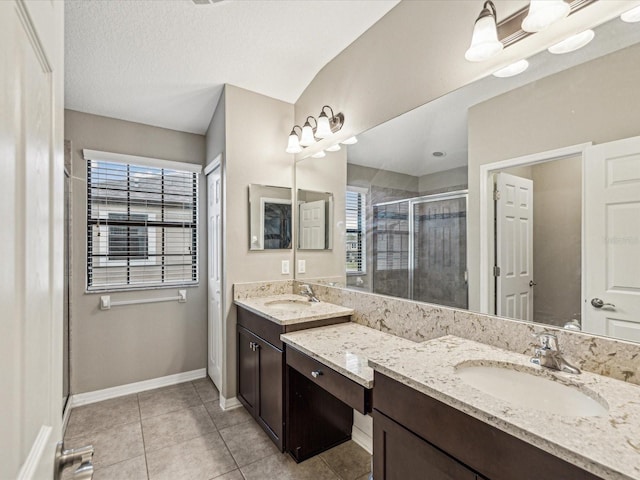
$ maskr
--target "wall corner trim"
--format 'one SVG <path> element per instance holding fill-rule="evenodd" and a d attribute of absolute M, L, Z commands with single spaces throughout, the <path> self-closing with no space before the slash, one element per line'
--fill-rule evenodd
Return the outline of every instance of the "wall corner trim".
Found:
<path fill-rule="evenodd" d="M 224 396 L 220 395 L 220 401 L 219 399 L 220 406 L 223 411 L 226 411 L 238 408 L 242 406 L 240 402 L 237 397 L 225 398 Z"/>
<path fill-rule="evenodd" d="M 206 377 L 206 368 L 199 369 L 137 382 L 86 393 L 74 394 L 71 399 L 71 408 L 72 408 L 126 395 L 137 393 L 161 387 L 173 385 L 181 383 Z"/>

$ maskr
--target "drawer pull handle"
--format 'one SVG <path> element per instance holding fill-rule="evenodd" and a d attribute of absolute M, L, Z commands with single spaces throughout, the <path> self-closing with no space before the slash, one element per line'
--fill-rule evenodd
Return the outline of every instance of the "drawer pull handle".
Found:
<path fill-rule="evenodd" d="M 312 371 L 311 374 L 313 378 L 317 378 L 322 375 L 322 372 L 319 370 L 315 370 L 317 371 Z"/>

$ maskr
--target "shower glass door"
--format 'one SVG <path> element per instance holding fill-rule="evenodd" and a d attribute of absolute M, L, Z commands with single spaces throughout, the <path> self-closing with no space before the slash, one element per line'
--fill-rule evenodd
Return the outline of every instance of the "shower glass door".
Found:
<path fill-rule="evenodd" d="M 409 248 L 410 230 L 409 201 L 373 205 L 373 289 L 375 293 L 405 298 L 410 298 L 409 271 Z"/>

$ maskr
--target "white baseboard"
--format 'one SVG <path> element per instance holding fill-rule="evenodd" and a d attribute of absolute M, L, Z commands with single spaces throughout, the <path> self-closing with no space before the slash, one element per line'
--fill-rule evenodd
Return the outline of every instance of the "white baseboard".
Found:
<path fill-rule="evenodd" d="M 241 407 L 242 405 L 240 401 L 239 401 L 237 397 L 225 398 L 221 394 L 219 399 L 220 401 L 220 406 L 223 411 L 226 411 Z"/>
<path fill-rule="evenodd" d="M 173 385 L 188 381 L 207 377 L 205 368 L 190 371 L 123 385 L 86 393 L 72 395 L 70 408 L 74 408 L 80 406 L 118 397 L 150 390 L 161 387 Z"/>
<path fill-rule="evenodd" d="M 353 442 L 360 446 L 365 450 L 371 455 L 373 454 L 373 441 L 372 437 L 358 428 L 354 426 L 352 429 L 352 438 Z"/>
<path fill-rule="evenodd" d="M 38 470 L 42 469 L 44 465 L 47 465 L 47 457 L 52 453 L 49 451 L 45 451 L 49 441 L 52 431 L 52 427 L 42 425 L 33 443 L 25 461 L 22 465 L 17 477 L 17 480 L 33 480 L 44 473 Z"/>

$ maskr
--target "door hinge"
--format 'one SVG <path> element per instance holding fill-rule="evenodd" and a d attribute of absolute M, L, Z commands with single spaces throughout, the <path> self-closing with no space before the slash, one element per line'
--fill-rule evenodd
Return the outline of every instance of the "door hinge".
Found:
<path fill-rule="evenodd" d="M 500 267 L 498 266 L 494 266 L 493 269 L 493 276 L 496 277 L 500 276 Z"/>
<path fill-rule="evenodd" d="M 498 190 L 494 190 L 493 195 L 493 199 L 494 201 L 498 201 L 501 197 L 500 191 Z"/>

